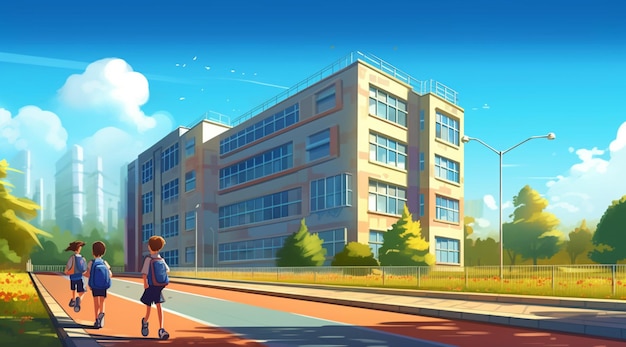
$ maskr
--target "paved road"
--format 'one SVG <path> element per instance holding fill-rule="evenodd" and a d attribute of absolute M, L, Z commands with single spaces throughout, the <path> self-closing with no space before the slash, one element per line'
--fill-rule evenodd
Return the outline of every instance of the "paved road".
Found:
<path fill-rule="evenodd" d="M 142 292 L 141 279 L 129 277 L 115 278 L 107 301 L 105 327 L 99 330 L 90 329 L 93 322 L 93 307 L 91 293 L 87 294 L 81 312 L 76 313 L 66 305 L 70 297 L 68 279 L 64 276 L 53 274 L 38 274 L 37 278 L 68 315 L 79 325 L 73 328 L 82 329 L 89 335 L 84 336 L 85 342 L 93 337 L 101 346 L 143 346 L 165 343 L 169 345 L 232 346 L 267 346 L 272 347 L 295 346 L 379 346 L 539 346 L 604 347 L 623 346 L 624 342 L 586 337 L 578 335 L 555 333 L 457 320 L 421 316 L 314 302 L 175 283 L 171 283 L 164 292 L 166 299 L 165 324 L 172 337 L 167 341 L 156 341 L 156 309 L 151 316 L 151 333 L 148 339 L 140 336 L 140 320 L 146 308 L 138 300 Z"/>

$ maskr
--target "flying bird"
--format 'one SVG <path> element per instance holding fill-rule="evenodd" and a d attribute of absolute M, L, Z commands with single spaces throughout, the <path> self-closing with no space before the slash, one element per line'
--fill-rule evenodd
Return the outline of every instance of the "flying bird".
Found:
<path fill-rule="evenodd" d="M 179 99 L 180 101 L 185 100 L 185 97 L 180 97 Z"/>
<path fill-rule="evenodd" d="M 210 67 L 209 66 L 205 66 L 206 71 L 207 70 L 210 70 Z"/>
<path fill-rule="evenodd" d="M 193 61 L 196 61 L 197 60 L 197 56 L 194 56 L 193 59 Z"/>

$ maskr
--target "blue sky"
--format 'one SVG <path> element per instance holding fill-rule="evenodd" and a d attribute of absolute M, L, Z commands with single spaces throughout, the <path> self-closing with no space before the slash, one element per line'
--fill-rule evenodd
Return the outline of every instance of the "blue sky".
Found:
<path fill-rule="evenodd" d="M 503 156 L 505 216 L 511 213 L 510 200 L 527 183 L 549 199 L 551 211 L 562 220 L 565 233 L 583 218 L 598 219 L 611 201 L 626 194 L 626 182 L 622 177 L 626 169 L 626 99 L 626 24 L 622 19 L 626 6 L 622 1 L 458 1 L 435 2 L 393 1 L 375 4 L 321 0 L 312 4 L 287 1 L 240 1 L 219 3 L 204 1 L 109 1 L 101 5 L 78 2 L 21 1 L 4 4 L 0 24 L 0 157 L 11 158 L 19 148 L 29 148 L 33 153 L 35 176 L 53 177 L 49 169 L 69 145 L 81 144 L 91 153 L 102 155 L 109 176 L 119 176 L 118 167 L 178 125 L 187 125 L 209 110 L 235 118 L 355 50 L 371 53 L 419 79 L 435 79 L 458 91 L 461 105 L 465 110 L 465 133 L 503 150 L 528 137 L 556 132 L 557 141 L 533 140 Z M 465 176 L 465 199 L 484 201 L 484 213 L 475 229 L 482 235 L 497 231 L 498 157 L 475 141 L 466 145 Z"/>

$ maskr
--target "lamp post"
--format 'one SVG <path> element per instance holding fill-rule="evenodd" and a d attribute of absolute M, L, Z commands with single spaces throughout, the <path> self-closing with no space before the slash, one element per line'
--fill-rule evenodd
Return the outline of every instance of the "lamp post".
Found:
<path fill-rule="evenodd" d="M 215 252 L 216 246 L 215 248 L 216 238 L 216 234 L 215 230 L 211 227 L 209 227 L 212 233 L 212 264 L 213 268 L 215 268 L 216 260 L 216 256 Z"/>
<path fill-rule="evenodd" d="M 195 276 L 197 279 L 198 275 L 198 209 L 200 206 L 200 204 L 196 204 L 194 212 L 195 214 L 195 249 L 194 253 L 195 259 Z"/>
<path fill-rule="evenodd" d="M 473 140 L 478 142 L 488 148 L 499 156 L 499 226 L 499 237 L 500 241 L 499 250 L 499 276 L 501 280 L 503 277 L 503 225 L 502 216 L 503 212 L 502 203 L 502 188 L 503 184 L 502 173 L 502 161 L 503 155 L 526 142 L 534 139 L 545 138 L 549 140 L 553 140 L 557 137 L 552 131 L 546 135 L 532 136 L 503 151 L 500 151 L 495 149 L 481 140 L 480 139 L 467 136 L 463 136 L 460 140 L 464 143 L 467 143 Z"/>

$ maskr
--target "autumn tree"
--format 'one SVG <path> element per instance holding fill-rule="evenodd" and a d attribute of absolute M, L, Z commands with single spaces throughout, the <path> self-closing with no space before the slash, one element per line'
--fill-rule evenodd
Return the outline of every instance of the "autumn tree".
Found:
<path fill-rule="evenodd" d="M 318 234 L 309 234 L 304 217 L 301 221 L 301 225 L 298 231 L 287 237 L 282 248 L 277 251 L 277 257 L 276 262 L 277 266 L 282 267 L 315 266 L 321 266 L 325 260 L 326 250 L 322 246 L 323 241 L 319 238 Z"/>
<path fill-rule="evenodd" d="M 382 266 L 428 266 L 435 263 L 435 258 L 433 254 L 429 253 L 429 244 L 421 234 L 421 228 L 419 220 L 414 222 L 411 212 L 410 214 L 408 208 L 405 204 L 402 215 L 397 222 L 393 224 L 391 229 L 385 232 L 383 238 L 383 243 L 379 250 L 379 259 Z"/>
<path fill-rule="evenodd" d="M 560 222 L 553 213 L 544 211 L 548 205 L 548 201 L 528 185 L 525 185 L 513 199 L 513 203 L 516 208 L 511 216 L 514 222 L 504 223 L 504 248 L 510 251 L 511 261 L 514 262 L 514 257 L 517 253 L 524 259 L 533 259 L 533 265 L 537 265 L 537 260 L 550 258 L 558 252 L 562 245 L 563 233 L 555 229 Z"/>
<path fill-rule="evenodd" d="M 470 246 L 465 248 L 465 262 L 466 266 L 476 266 L 497 265 L 499 262 L 499 245 L 493 238 L 489 237 L 485 239 L 480 238 L 474 239 Z"/>
<path fill-rule="evenodd" d="M 331 264 L 333 266 L 378 266 L 379 264 L 375 258 L 369 245 L 364 244 L 357 242 L 349 242 L 342 251 L 336 254 Z"/>
<path fill-rule="evenodd" d="M 619 200 L 614 200 L 604 213 L 599 222 L 592 238 L 592 242 L 595 247 L 589 254 L 589 258 L 594 261 L 601 264 L 615 264 L 621 260 L 626 259 L 626 195 Z"/>
<path fill-rule="evenodd" d="M 585 218 L 583 219 L 579 227 L 575 228 L 572 232 L 569 233 L 569 240 L 566 244 L 566 251 L 569 256 L 571 264 L 575 264 L 578 256 L 590 250 L 591 246 L 592 234 L 590 230 L 587 226 Z"/>
<path fill-rule="evenodd" d="M 9 171 L 21 173 L 21 171 L 11 168 L 6 160 L 0 160 L 0 238 L 6 240 L 8 249 L 15 253 L 20 259 L 20 266 L 25 265 L 34 246 L 42 247 L 38 237 L 39 235 L 51 238 L 50 234 L 31 225 L 28 221 L 36 217 L 40 206 L 26 198 L 12 196 L 10 188 L 14 186 L 8 182 L 4 181 Z"/>

